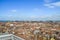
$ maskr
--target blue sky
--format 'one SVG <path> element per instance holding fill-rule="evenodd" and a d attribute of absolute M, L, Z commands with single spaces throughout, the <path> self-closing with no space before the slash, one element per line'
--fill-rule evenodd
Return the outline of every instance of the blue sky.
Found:
<path fill-rule="evenodd" d="M 0 20 L 60 20 L 60 0 L 0 0 Z"/>

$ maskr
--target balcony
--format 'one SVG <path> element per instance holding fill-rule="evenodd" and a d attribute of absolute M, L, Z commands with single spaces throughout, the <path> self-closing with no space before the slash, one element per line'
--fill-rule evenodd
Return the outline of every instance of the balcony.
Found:
<path fill-rule="evenodd" d="M 19 37 L 12 34 L 6 34 L 4 35 L 0 35 L 0 40 L 24 40 L 24 39 Z"/>

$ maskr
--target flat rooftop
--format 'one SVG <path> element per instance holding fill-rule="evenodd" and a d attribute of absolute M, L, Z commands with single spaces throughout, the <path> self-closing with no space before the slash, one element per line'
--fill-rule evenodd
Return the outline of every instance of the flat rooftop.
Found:
<path fill-rule="evenodd" d="M 19 37 L 12 34 L 2 34 L 4 35 L 0 35 L 0 40 L 24 40 L 24 39 Z"/>

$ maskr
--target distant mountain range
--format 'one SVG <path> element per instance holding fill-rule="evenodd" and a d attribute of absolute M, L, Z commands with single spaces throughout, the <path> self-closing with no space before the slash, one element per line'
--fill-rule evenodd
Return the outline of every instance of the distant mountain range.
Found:
<path fill-rule="evenodd" d="M 0 22 L 14 22 L 14 20 L 0 20 Z M 52 22 L 50 21 L 55 22 L 60 22 L 60 20 L 47 20 L 44 22 Z M 24 20 L 15 20 L 17 22 L 22 21 Z M 40 22 L 42 20 L 38 21 L 36 22 Z M 26 21 L 28 21 L 27 19 Z M 43 22 L 44 21 L 42 21 L 42 22 Z"/>

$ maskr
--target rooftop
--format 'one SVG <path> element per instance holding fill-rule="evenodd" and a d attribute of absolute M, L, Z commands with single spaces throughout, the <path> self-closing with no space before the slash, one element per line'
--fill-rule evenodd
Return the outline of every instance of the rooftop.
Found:
<path fill-rule="evenodd" d="M 12 34 L 6 34 L 4 35 L 0 35 L 0 40 L 24 40 L 24 39 L 19 37 Z"/>

